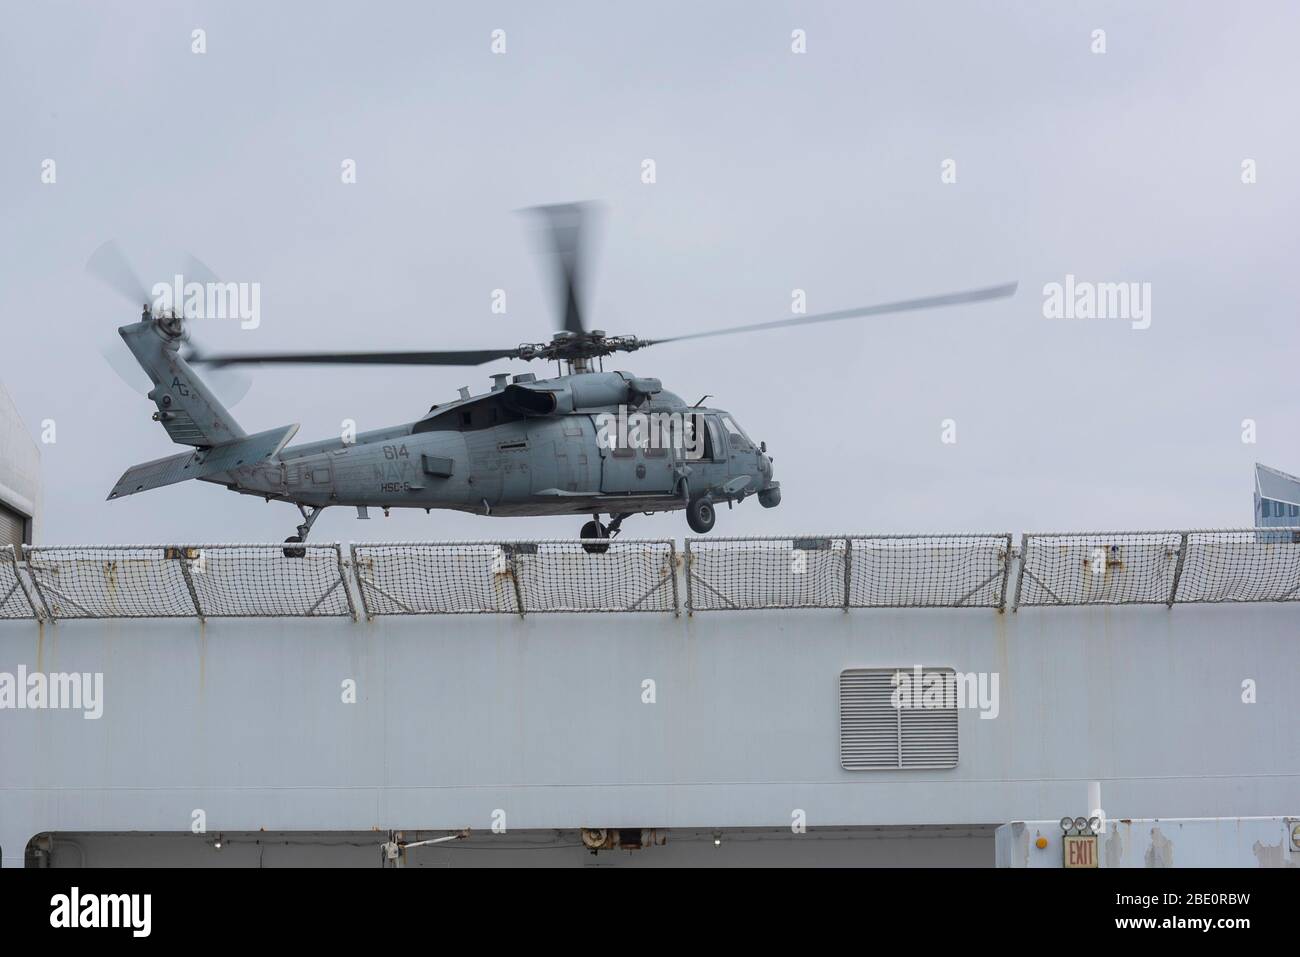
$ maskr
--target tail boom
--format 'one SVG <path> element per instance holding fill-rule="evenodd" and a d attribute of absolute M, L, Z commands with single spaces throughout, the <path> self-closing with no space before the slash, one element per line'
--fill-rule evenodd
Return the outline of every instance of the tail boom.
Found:
<path fill-rule="evenodd" d="M 231 441 L 133 466 L 124 473 L 108 496 L 110 500 L 191 479 L 197 479 L 253 465 L 276 456 L 298 431 L 299 425 L 292 424 Z"/>

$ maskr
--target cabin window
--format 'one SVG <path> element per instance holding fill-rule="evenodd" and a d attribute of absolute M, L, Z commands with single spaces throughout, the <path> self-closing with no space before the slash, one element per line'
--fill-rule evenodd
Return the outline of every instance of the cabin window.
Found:
<path fill-rule="evenodd" d="M 606 442 L 612 456 L 618 458 L 634 458 L 639 444 L 646 443 L 648 439 L 643 429 L 639 429 L 635 431 L 629 428 L 627 434 L 621 434 L 621 429 L 610 427 L 604 433 Z"/>
<path fill-rule="evenodd" d="M 722 433 L 717 419 L 713 416 L 707 416 L 706 421 L 707 426 L 706 437 L 706 458 L 716 461 L 725 460 L 727 453 L 725 444 L 722 438 Z"/>
<path fill-rule="evenodd" d="M 695 413 L 686 418 L 685 432 L 682 438 L 683 449 L 680 455 L 682 459 L 702 461 L 723 461 L 727 455 L 726 447 L 722 439 L 722 432 L 714 416 Z"/>
<path fill-rule="evenodd" d="M 472 425 L 472 412 L 468 410 L 461 412 L 461 425 L 467 427 Z"/>

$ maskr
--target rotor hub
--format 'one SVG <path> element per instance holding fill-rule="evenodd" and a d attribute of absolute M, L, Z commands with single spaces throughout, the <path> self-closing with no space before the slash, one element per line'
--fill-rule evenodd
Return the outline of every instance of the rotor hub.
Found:
<path fill-rule="evenodd" d="M 619 352 L 631 352 L 648 345 L 647 341 L 634 336 L 621 336 L 609 337 L 600 329 L 589 332 L 579 333 L 564 331 L 556 333 L 549 342 L 520 344 L 517 351 L 517 357 L 524 360 L 580 361 L 607 356 Z"/>

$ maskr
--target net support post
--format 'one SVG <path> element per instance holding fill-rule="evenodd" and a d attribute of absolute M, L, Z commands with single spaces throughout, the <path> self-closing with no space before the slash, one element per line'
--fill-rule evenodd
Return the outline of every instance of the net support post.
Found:
<path fill-rule="evenodd" d="M 363 613 L 367 622 L 372 621 L 374 616 L 369 606 L 366 593 L 365 580 L 362 574 L 356 543 L 351 543 L 349 550 L 353 574 L 357 584 L 358 595 L 360 599 Z"/>
<path fill-rule="evenodd" d="M 33 599 L 24 579 L 20 563 L 21 556 L 19 552 L 20 546 L 10 546 L 0 550 L 0 554 L 6 554 L 11 564 L 15 580 L 15 589 L 21 593 L 32 613 L 33 619 L 39 622 L 43 619 L 44 615 Z"/>
<path fill-rule="evenodd" d="M 336 542 L 331 546 L 335 554 L 339 579 L 339 586 L 343 591 L 347 604 L 349 614 L 354 622 L 359 619 L 348 582 L 341 544 Z"/>
<path fill-rule="evenodd" d="M 525 618 L 525 606 L 519 576 L 519 567 L 517 559 L 518 553 L 517 543 L 512 543 L 507 546 L 510 559 L 510 574 L 516 599 L 518 612 L 521 619 Z"/>
<path fill-rule="evenodd" d="M 57 624 L 59 620 L 47 598 L 40 579 L 36 572 L 36 567 L 33 563 L 34 555 L 34 550 L 25 544 L 22 548 L 22 556 L 27 566 L 28 572 L 33 586 L 44 610 L 46 616 L 51 623 Z"/>
<path fill-rule="evenodd" d="M 1018 612 L 1029 550 L 1029 533 L 1022 533 L 1021 545 L 1019 551 L 1018 560 L 1019 564 L 1014 597 L 1012 601 L 1012 613 Z"/>
<path fill-rule="evenodd" d="M 1176 599 L 1184 567 L 1188 545 L 1189 533 L 1181 533 L 1178 555 L 1170 591 L 1167 602 L 1167 608 L 1171 609 Z"/>
<path fill-rule="evenodd" d="M 691 540 L 688 536 L 684 541 L 684 562 L 687 617 L 693 617 L 693 584 L 692 580 L 693 570 L 692 565 L 693 559 L 691 547 Z"/>
<path fill-rule="evenodd" d="M 680 612 L 678 582 L 678 564 L 674 539 L 667 542 L 668 548 L 668 563 L 669 573 L 671 577 L 672 603 L 674 617 L 680 617 Z"/>
<path fill-rule="evenodd" d="M 843 584 L 843 599 L 842 606 L 843 610 L 846 614 L 851 607 L 852 537 L 845 537 Z"/>
<path fill-rule="evenodd" d="M 204 612 L 194 584 L 188 554 L 189 548 L 178 546 L 174 550 L 186 587 L 197 617 L 201 621 L 205 620 Z"/>
<path fill-rule="evenodd" d="M 1003 571 L 997 611 L 1001 614 L 1006 610 L 1009 577 L 1013 550 L 1013 536 L 1009 532 L 1005 537 L 1003 547 Z"/>

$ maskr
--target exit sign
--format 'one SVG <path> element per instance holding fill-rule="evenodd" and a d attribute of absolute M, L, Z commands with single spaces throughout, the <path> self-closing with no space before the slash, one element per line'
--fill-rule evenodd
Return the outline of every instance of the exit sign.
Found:
<path fill-rule="evenodd" d="M 1098 840 L 1096 835 L 1065 835 L 1063 839 L 1063 867 L 1068 868 L 1098 868 Z"/>

